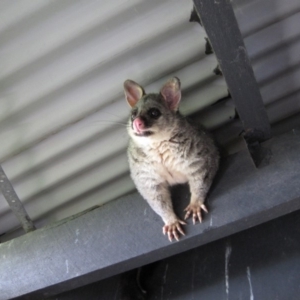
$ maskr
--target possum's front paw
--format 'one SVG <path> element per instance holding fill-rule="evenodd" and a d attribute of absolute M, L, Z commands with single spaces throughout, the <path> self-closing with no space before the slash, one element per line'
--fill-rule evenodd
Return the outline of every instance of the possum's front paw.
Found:
<path fill-rule="evenodd" d="M 164 226 L 163 227 L 163 233 L 165 236 L 166 232 L 171 243 L 174 237 L 178 242 L 179 240 L 179 233 L 183 235 L 185 235 L 182 229 L 180 224 L 185 225 L 187 224 L 185 222 L 178 219 L 177 220 L 169 224 L 167 224 Z"/>
<path fill-rule="evenodd" d="M 202 220 L 201 211 L 201 209 L 208 213 L 208 211 L 206 207 L 203 203 L 199 202 L 195 202 L 197 203 L 190 203 L 186 208 L 184 211 L 186 211 L 185 220 L 192 214 L 193 219 L 193 223 L 194 225 L 197 221 L 197 218 L 201 224 Z"/>

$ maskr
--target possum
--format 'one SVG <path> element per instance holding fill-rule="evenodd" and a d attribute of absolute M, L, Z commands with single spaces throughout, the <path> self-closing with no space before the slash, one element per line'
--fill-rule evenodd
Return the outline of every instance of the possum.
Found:
<path fill-rule="evenodd" d="M 191 195 L 190 202 L 185 211 L 185 220 L 192 216 L 194 224 L 202 221 L 202 211 L 208 212 L 204 203 L 218 168 L 219 162 L 219 154 L 213 140 L 206 131 L 194 125 L 181 115 L 178 110 L 181 97 L 181 84 L 179 78 L 173 77 L 164 84 L 159 93 L 152 93 L 146 94 L 143 87 L 131 80 L 125 80 L 124 85 L 124 90 L 127 101 L 131 108 L 131 112 L 127 128 L 129 136 L 128 158 L 131 176 L 137 189 L 150 206 L 164 221 L 163 234 L 167 234 L 170 241 L 174 239 L 179 240 L 180 235 L 185 235 L 181 225 L 187 224 L 174 213 L 170 191 L 170 186 L 178 184 L 188 183 Z"/>

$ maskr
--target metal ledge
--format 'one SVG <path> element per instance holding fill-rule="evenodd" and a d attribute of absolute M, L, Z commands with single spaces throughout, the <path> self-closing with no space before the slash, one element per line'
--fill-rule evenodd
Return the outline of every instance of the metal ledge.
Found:
<path fill-rule="evenodd" d="M 208 205 L 210 212 L 205 217 L 203 224 L 185 226 L 186 237 L 177 242 L 170 243 L 161 233 L 163 223 L 137 193 L 124 197 L 72 219 L 40 229 L 0 245 L 0 300 L 18 297 L 25 299 L 41 299 L 94 282 L 139 266 L 191 249 L 296 210 L 300 208 L 300 130 L 295 130 L 266 142 L 262 145 L 266 149 L 265 166 L 260 169 L 256 169 L 247 151 L 233 155 L 224 161 L 210 196 Z M 188 194 L 187 187 L 178 187 L 173 190 L 175 211 L 183 218 L 183 208 L 188 204 Z"/>

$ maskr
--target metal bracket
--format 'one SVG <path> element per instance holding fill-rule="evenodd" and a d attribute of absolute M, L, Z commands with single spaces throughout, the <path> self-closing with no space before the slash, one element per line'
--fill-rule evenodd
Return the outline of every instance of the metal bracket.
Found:
<path fill-rule="evenodd" d="M 199 18 L 199 22 L 204 27 L 213 50 L 217 58 L 224 77 L 227 83 L 228 88 L 233 99 L 245 132 L 244 137 L 251 155 L 256 166 L 258 162 L 256 153 L 259 148 L 257 145 L 271 137 L 271 130 L 270 125 L 261 95 L 254 74 L 240 30 L 230 1 L 194 0 L 194 10 L 191 17 L 191 21 L 197 21 L 195 14 L 195 10 Z"/>
<path fill-rule="evenodd" d="M 7 201 L 11 209 L 20 222 L 22 226 L 26 233 L 32 231 L 36 229 L 32 221 L 26 211 L 22 203 L 16 193 L 11 183 L 7 177 L 0 164 L 0 189 L 3 195 Z"/>

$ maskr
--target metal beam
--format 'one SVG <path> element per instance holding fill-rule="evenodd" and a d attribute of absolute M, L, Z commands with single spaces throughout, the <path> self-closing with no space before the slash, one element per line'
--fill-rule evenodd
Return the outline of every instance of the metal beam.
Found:
<path fill-rule="evenodd" d="M 25 232 L 30 232 L 36 229 L 32 221 L 28 215 L 23 205 L 10 182 L 0 164 L 0 190 L 7 201 L 11 209 L 20 222 Z"/>
<path fill-rule="evenodd" d="M 234 14 L 232 6 L 229 0 L 194 0 L 194 6 L 200 18 L 202 24 L 205 29 L 226 81 L 231 95 L 235 103 L 237 111 L 239 115 L 245 131 L 245 139 L 249 145 L 269 139 L 271 136 L 271 130 L 267 115 L 260 92 L 258 87 L 247 51 Z"/>
<path fill-rule="evenodd" d="M 209 214 L 205 215 L 204 222 L 195 226 L 190 222 L 184 229 L 187 235 L 178 242 L 170 243 L 166 237 L 162 235 L 162 221 L 137 193 L 124 197 L 72 219 L 62 221 L 51 226 L 40 229 L 0 245 L 0 299 L 5 300 L 17 297 L 21 299 L 41 299 L 97 281 L 111 276 L 173 255 L 202 245 L 296 210 L 300 208 L 300 191 L 299 187 L 300 167 L 300 130 L 294 130 L 288 134 L 271 139 L 263 144 L 272 154 L 265 163 L 265 168 L 255 169 L 247 150 L 227 158 L 223 163 L 208 201 Z M 188 189 L 185 185 L 174 189 L 173 194 L 175 210 L 182 219 L 183 211 L 188 202 Z"/>
<path fill-rule="evenodd" d="M 295 212 L 223 239 L 140 268 L 139 286 L 137 282 L 137 273 L 136 269 L 81 288 L 52 297 L 48 300 L 65 300 L 86 299 L 90 300 L 109 299 L 144 299 L 144 295 L 140 291 L 138 287 L 143 287 L 147 290 L 146 299 L 150 300 L 157 299 L 171 299 L 176 298 L 176 300 L 197 299 L 213 300 L 230 299 L 298 299 L 300 290 L 300 274 L 299 270 L 300 260 L 300 211 Z"/>

